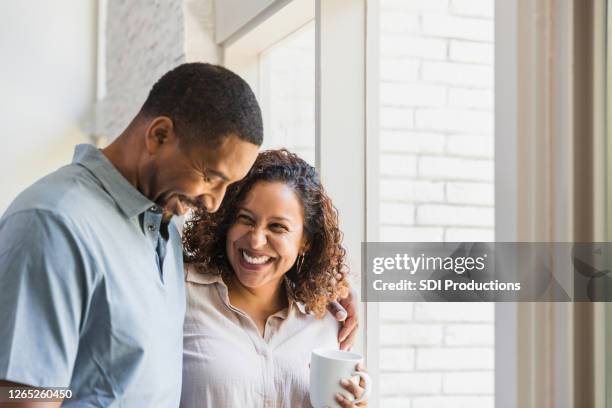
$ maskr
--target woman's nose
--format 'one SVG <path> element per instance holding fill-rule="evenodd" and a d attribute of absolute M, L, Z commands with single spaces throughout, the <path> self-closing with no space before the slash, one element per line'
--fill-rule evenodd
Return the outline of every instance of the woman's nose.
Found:
<path fill-rule="evenodd" d="M 251 230 L 250 235 L 250 244 L 253 249 L 263 248 L 262 247 L 267 243 L 267 239 L 264 231 L 263 228 L 260 228 L 256 226 Z"/>

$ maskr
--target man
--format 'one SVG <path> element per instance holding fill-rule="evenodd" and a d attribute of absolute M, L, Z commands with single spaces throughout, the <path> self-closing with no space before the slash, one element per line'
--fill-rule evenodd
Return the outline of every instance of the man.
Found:
<path fill-rule="evenodd" d="M 64 401 L 64 406 L 176 407 L 181 396 L 182 328 L 185 307 L 182 255 L 179 231 L 169 218 L 185 213 L 190 207 L 202 206 L 209 211 L 217 211 L 228 185 L 244 177 L 255 160 L 263 135 L 260 109 L 251 90 L 240 77 L 221 67 L 199 63 L 181 65 L 163 76 L 154 86 L 140 111 L 127 128 L 110 146 L 100 151 L 89 145 L 77 145 L 73 163 L 41 179 L 19 195 L 0 220 L 0 333 L 0 386 L 68 387 L 74 396 Z M 352 315 L 340 336 L 351 342 L 355 325 Z M 14 406 L 31 407 L 31 402 Z"/>

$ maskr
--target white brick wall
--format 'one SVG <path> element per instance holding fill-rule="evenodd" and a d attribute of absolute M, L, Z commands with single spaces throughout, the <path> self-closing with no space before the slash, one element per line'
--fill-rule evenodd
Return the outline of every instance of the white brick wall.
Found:
<path fill-rule="evenodd" d="M 494 387 L 493 378 L 486 372 L 467 372 L 463 371 L 458 373 L 447 373 L 443 375 L 443 382 L 442 389 L 444 394 L 486 394 L 493 393 Z"/>
<path fill-rule="evenodd" d="M 494 52 L 494 48 L 492 44 L 458 40 L 451 40 L 449 44 L 449 58 L 453 61 L 475 63 L 479 63 L 489 65 L 493 65 Z"/>
<path fill-rule="evenodd" d="M 426 58 L 436 60 L 445 60 L 447 53 L 447 46 L 446 41 L 433 38 L 409 38 L 405 35 L 397 34 L 394 35 L 388 34 L 383 42 L 381 42 L 381 55 L 384 57 L 409 57 Z"/>
<path fill-rule="evenodd" d="M 381 155 L 381 175 L 385 176 L 394 177 L 410 176 L 415 177 L 417 173 L 417 157 L 414 155 L 386 154 Z"/>
<path fill-rule="evenodd" d="M 412 372 L 410 373 L 398 373 L 382 374 L 380 378 L 380 385 L 381 393 L 384 395 L 419 394 L 437 394 L 441 393 L 442 375 L 437 373 Z"/>
<path fill-rule="evenodd" d="M 410 109 L 402 108 L 386 107 L 380 111 L 380 125 L 382 129 L 410 129 L 414 127 L 414 111 Z"/>
<path fill-rule="evenodd" d="M 471 18 L 459 16 L 454 16 L 442 14 L 424 14 L 422 17 L 422 33 L 429 36 L 453 39 L 460 39 L 492 42 L 494 33 L 493 21 L 491 19 Z"/>
<path fill-rule="evenodd" d="M 452 371 L 456 370 L 493 370 L 494 360 L 493 350 L 489 347 L 476 348 L 476 347 L 463 348 L 439 347 L 433 347 L 431 348 L 422 348 L 417 350 L 416 365 L 416 369 L 425 371 L 436 370 Z"/>
<path fill-rule="evenodd" d="M 493 323 L 494 319 L 494 308 L 483 308 L 481 303 L 454 303 L 451 308 L 448 303 L 417 303 L 413 305 L 414 321 L 425 322 L 460 323 Z"/>
<path fill-rule="evenodd" d="M 380 148 L 382 152 L 395 153 L 401 152 L 418 153 L 444 153 L 446 141 L 446 137 L 442 134 L 436 133 L 401 131 L 382 131 L 380 134 Z"/>
<path fill-rule="evenodd" d="M 418 109 L 415 114 L 416 127 L 425 130 L 432 130 L 441 132 L 488 133 L 493 127 L 493 118 L 490 111 L 485 111 L 449 108 L 443 108 Z"/>
<path fill-rule="evenodd" d="M 167 71 L 184 62 L 197 61 L 219 63 L 219 51 L 212 39 L 213 25 L 212 0 L 135 0 L 129 1 L 109 0 L 106 31 L 106 96 L 101 105 L 100 126 L 102 132 L 111 140 L 120 134 L 140 108 L 154 82 Z"/>
<path fill-rule="evenodd" d="M 381 323 L 380 334 L 381 339 L 380 342 L 382 346 L 424 346 L 441 345 L 443 338 L 443 331 L 444 327 L 440 325 L 425 323 L 411 323 L 404 322 L 392 324 Z"/>
<path fill-rule="evenodd" d="M 451 0 L 450 9 L 454 14 L 466 15 L 467 16 L 477 16 L 484 17 L 492 19 L 494 15 L 494 2 L 487 0 Z"/>
<path fill-rule="evenodd" d="M 438 397 L 422 397 L 414 398 L 412 402 L 411 408 L 489 408 L 494 406 L 494 402 L 493 397 L 473 396 L 442 396 Z"/>
<path fill-rule="evenodd" d="M 380 238 L 384 241 L 494 241 L 493 88 L 494 31 L 493 12 L 494 0 L 381 0 L 380 175 Z M 493 408 L 494 320 L 492 305 L 475 303 L 450 304 L 442 303 L 382 303 L 380 309 L 380 355 L 382 408 Z"/>

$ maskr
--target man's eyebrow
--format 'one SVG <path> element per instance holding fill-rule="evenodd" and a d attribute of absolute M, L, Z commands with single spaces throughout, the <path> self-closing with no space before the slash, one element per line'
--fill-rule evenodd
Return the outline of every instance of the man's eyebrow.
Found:
<path fill-rule="evenodd" d="M 229 177 L 224 174 L 224 173 L 213 169 L 207 168 L 206 171 L 207 174 L 216 176 L 224 180 L 225 181 L 229 181 Z"/>

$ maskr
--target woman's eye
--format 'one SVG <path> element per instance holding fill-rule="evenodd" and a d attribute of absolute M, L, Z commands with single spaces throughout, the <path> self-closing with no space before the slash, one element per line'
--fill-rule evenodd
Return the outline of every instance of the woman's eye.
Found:
<path fill-rule="evenodd" d="M 239 214 L 237 217 L 237 220 L 243 223 L 248 224 L 252 224 L 252 219 L 249 217 L 243 214 Z"/>
<path fill-rule="evenodd" d="M 288 232 L 288 228 L 285 225 L 281 224 L 272 224 L 271 227 L 274 231 L 281 232 Z"/>

